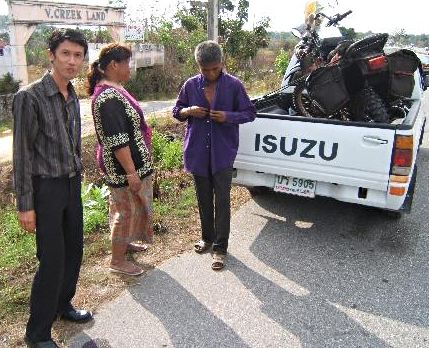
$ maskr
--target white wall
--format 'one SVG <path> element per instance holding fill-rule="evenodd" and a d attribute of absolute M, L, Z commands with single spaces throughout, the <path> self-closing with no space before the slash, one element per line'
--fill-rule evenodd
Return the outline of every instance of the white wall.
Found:
<path fill-rule="evenodd" d="M 12 74 L 12 60 L 10 46 L 5 46 L 5 48 L 3 50 L 3 56 L 0 56 L 0 77 L 4 75 L 9 72 Z"/>
<path fill-rule="evenodd" d="M 142 44 L 136 43 L 138 44 L 132 44 L 132 59 L 131 63 L 134 69 L 151 66 L 164 64 L 164 47 L 160 45 L 149 44 L 147 43 Z M 100 51 L 104 44 L 89 43 L 88 48 L 88 55 L 89 63 L 91 63 L 98 58 Z"/>

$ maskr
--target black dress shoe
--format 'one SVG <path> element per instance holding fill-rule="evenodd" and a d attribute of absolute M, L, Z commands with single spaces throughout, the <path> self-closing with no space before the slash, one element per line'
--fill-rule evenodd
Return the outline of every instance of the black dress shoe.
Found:
<path fill-rule="evenodd" d="M 72 309 L 70 310 L 62 313 L 60 316 L 61 319 L 77 323 L 85 323 L 92 320 L 93 316 L 91 312 L 84 310 L 80 310 Z"/>
<path fill-rule="evenodd" d="M 51 339 L 47 341 L 34 342 L 32 341 L 26 336 L 24 339 L 25 342 L 29 348 L 59 348 L 59 346 Z"/>

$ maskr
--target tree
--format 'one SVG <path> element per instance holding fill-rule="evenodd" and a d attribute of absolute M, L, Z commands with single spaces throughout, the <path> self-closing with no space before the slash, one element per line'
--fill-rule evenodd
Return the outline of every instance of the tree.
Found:
<path fill-rule="evenodd" d="M 355 40 L 357 36 L 356 32 L 355 32 L 354 28 L 351 28 L 339 27 L 341 34 L 345 39 L 351 40 Z"/>
<path fill-rule="evenodd" d="M 233 1 L 229 0 L 220 0 L 219 3 L 219 40 L 224 49 L 227 60 L 228 67 L 234 71 L 246 67 L 250 59 L 254 58 L 259 48 L 268 46 L 269 36 L 267 30 L 269 26 L 269 18 L 264 18 L 256 24 L 252 31 L 243 30 L 243 25 L 247 22 L 248 16 L 249 0 L 243 0 Z M 191 34 L 196 31 L 207 31 L 207 9 L 196 2 L 193 2 L 190 8 L 183 7 L 176 13 L 175 18 L 186 31 Z"/>
<path fill-rule="evenodd" d="M 401 29 L 392 35 L 391 36 L 391 40 L 394 45 L 398 45 L 400 46 L 405 45 L 408 41 L 408 37 L 409 37 L 406 32 L 405 29 Z"/>
<path fill-rule="evenodd" d="M 5 41 L 3 42 L 9 43 L 10 40 L 8 30 L 8 26 L 9 20 L 7 15 L 0 15 L 0 40 Z"/>
<path fill-rule="evenodd" d="M 25 47 L 27 60 L 27 65 L 36 65 L 45 67 L 48 67 L 50 63 L 48 58 L 47 49 L 47 39 L 55 29 L 54 27 L 45 25 L 39 25 L 33 33 L 30 38 L 27 42 Z"/>

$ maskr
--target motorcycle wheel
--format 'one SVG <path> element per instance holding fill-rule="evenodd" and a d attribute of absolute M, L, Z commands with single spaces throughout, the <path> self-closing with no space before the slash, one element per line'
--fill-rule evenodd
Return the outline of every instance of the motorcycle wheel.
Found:
<path fill-rule="evenodd" d="M 297 111 L 299 115 L 306 117 L 320 117 L 325 118 L 327 117 L 320 108 L 319 108 L 313 103 L 306 90 L 305 81 L 302 81 L 296 85 L 293 95 L 293 106 Z"/>
<path fill-rule="evenodd" d="M 276 102 L 277 106 L 286 111 L 288 111 L 291 106 L 292 108 L 293 104 L 293 99 L 292 94 L 288 93 L 282 93 L 278 95 Z"/>
<path fill-rule="evenodd" d="M 375 122 L 378 123 L 389 123 L 389 115 L 383 101 L 379 95 L 370 87 L 366 87 L 360 92 L 351 100 L 350 105 L 351 117 L 353 121 Z"/>

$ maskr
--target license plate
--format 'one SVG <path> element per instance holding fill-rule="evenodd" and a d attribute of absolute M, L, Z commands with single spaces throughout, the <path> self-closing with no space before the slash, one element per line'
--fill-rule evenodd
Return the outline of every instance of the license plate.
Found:
<path fill-rule="evenodd" d="M 274 191 L 279 192 L 314 198 L 315 194 L 316 182 L 312 180 L 304 179 L 295 177 L 285 176 L 281 176 L 277 175 L 275 179 Z"/>

